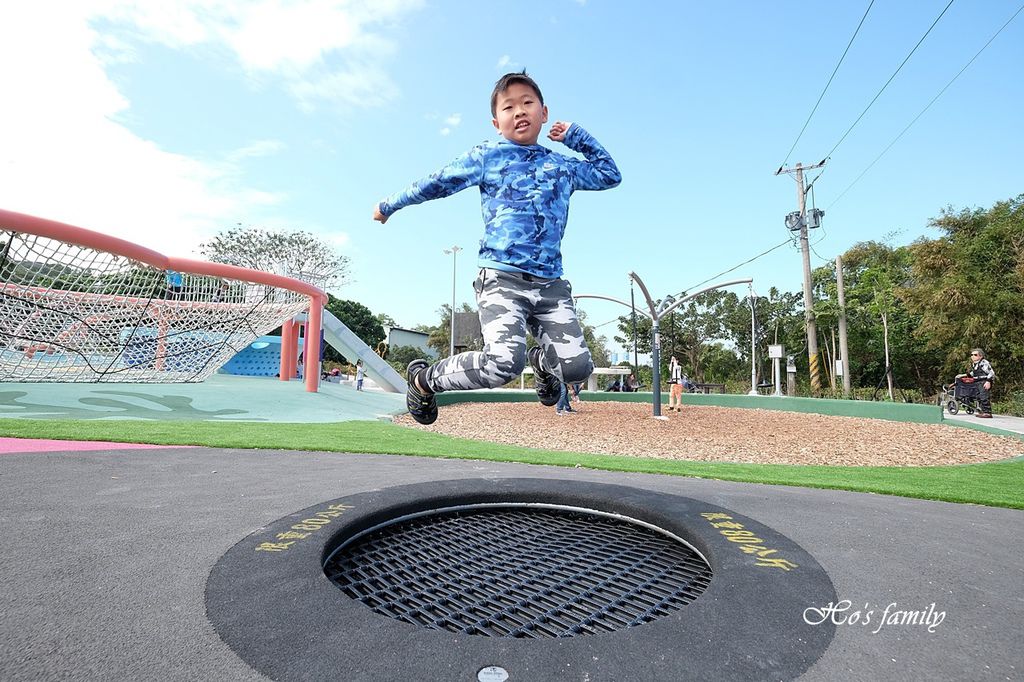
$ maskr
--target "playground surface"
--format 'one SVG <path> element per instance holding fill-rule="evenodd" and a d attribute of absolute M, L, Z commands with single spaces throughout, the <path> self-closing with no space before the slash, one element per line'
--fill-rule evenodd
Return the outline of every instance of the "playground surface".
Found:
<path fill-rule="evenodd" d="M 653 420 L 651 405 L 637 402 L 589 401 L 575 404 L 575 412 L 564 416 L 533 401 L 502 404 L 500 409 L 489 403 L 467 402 L 441 407 L 438 421 L 427 427 L 417 426 L 408 414 L 397 417 L 398 424 L 451 436 L 528 447 L 543 447 L 555 450 L 707 462 L 737 462 L 759 464 L 908 467 L 941 466 L 1000 461 L 1024 456 L 1024 439 L 981 432 L 968 433 L 943 423 L 911 423 L 868 418 L 771 410 L 772 398 L 762 398 L 763 409 L 688 404 L 679 412 L 664 411 L 665 419 Z"/>
<path fill-rule="evenodd" d="M 506 663 L 512 682 L 523 679 L 612 680 L 685 679 L 703 664 L 707 679 L 749 679 L 750 652 L 773 636 L 801 651 L 801 637 L 810 632 L 821 644 L 794 663 L 788 653 L 768 662 L 771 679 L 832 680 L 852 674 L 877 679 L 1020 679 L 1024 663 L 1018 635 L 1024 612 L 1024 572 L 1016 550 L 1024 540 L 1024 511 L 859 493 L 646 474 L 475 460 L 325 452 L 236 449 L 0 438 L 0 514 L 5 520 L 5 550 L 0 556 L 0 666 L 6 679 L 347 679 L 475 679 L 480 666 Z M 368 612 L 365 631 L 340 633 L 324 624 L 351 601 L 326 581 L 319 563 L 329 534 L 313 537 L 304 554 L 248 552 L 244 548 L 303 510 L 328 509 L 331 502 L 382 495 L 406 485 L 453 486 L 446 481 L 474 482 L 482 486 L 512 485 L 514 479 L 548 481 L 569 496 L 591 484 L 623 485 L 644 495 L 666 495 L 729 513 L 786 539 L 808 558 L 797 561 L 788 603 L 753 616 L 763 637 L 728 620 L 736 614 L 721 605 L 706 632 L 716 654 L 674 667 L 665 657 L 640 660 L 629 638 L 666 632 L 657 622 L 636 628 L 539 646 L 544 656 L 529 654 L 528 644 L 411 628 Z M 312 423 L 382 419 L 403 411 L 404 396 L 325 383 L 319 393 L 306 393 L 300 383 L 217 375 L 203 384 L 170 385 L 64 384 L 0 384 L 0 416 L 42 419 Z M 611 409 L 631 408 L 636 419 L 656 428 L 711 414 L 711 428 L 743 427 L 721 422 L 740 410 L 693 404 L 667 422 L 651 421 L 649 403 L 583 403 L 581 415 L 558 417 L 525 392 L 516 404 L 499 406 L 507 422 L 533 421 L 530 438 L 544 441 L 547 426 L 563 432 Z M 241 585 L 274 584 L 287 605 L 291 581 L 271 579 L 272 571 L 289 565 L 321 588 L 310 611 L 251 618 L 242 604 L 265 604 L 261 594 L 224 594 L 224 562 L 244 571 Z M 575 674 L 533 677 L 516 666 L 547 657 Z M 251 634 L 302 646 L 278 646 L 270 661 L 244 646 Z M 442 417 L 494 432 L 494 427 L 469 415 L 451 419 L 474 404 L 442 406 Z M 926 423 L 954 440 L 978 442 L 992 435 Z M 802 591 L 801 570 L 820 570 L 829 590 Z M 755 421 L 738 430 L 735 443 L 762 440 Z M 754 590 L 770 582 L 737 585 L 725 570 L 714 585 Z M 693 603 L 705 612 L 725 594 L 719 588 Z M 405 643 L 394 648 L 379 645 L 388 632 Z M 740 562 L 745 555 L 718 537 Z M 685 660 L 687 648 L 666 647 Z M 452 666 L 441 677 L 430 666 Z M 256 622 L 256 633 L 238 629 Z"/>
<path fill-rule="evenodd" d="M 405 409 L 404 395 L 374 391 L 357 391 L 351 386 L 322 381 L 318 393 L 306 392 L 300 379 L 284 382 L 272 377 L 247 377 L 216 373 L 203 383 L 178 384 L 58 383 L 0 383 L 0 418 L 105 420 L 116 419 L 169 421 L 248 421 L 282 423 L 329 423 L 352 420 L 370 420 L 387 418 Z"/>
<path fill-rule="evenodd" d="M 829 645 L 800 679 L 831 680 L 853 675 L 870 679 L 1020 679 L 1024 665 L 1018 634 L 1024 615 L 1024 574 L 1017 549 L 1024 540 L 1023 511 L 843 492 L 504 463 L 313 452 L 169 448 L 162 449 L 31 452 L 1 456 L 0 496 L 5 520 L 5 548 L 0 559 L 0 666 L 7 680 L 72 678 L 79 679 L 251 680 L 267 679 L 232 650 L 208 618 L 209 576 L 225 553 L 251 533 L 297 511 L 341 497 L 403 485 L 450 480 L 499 480 L 511 477 L 551 480 L 568 489 L 588 483 L 610 483 L 687 498 L 735 511 L 781 533 L 816 559 L 831 580 L 840 608 L 817 627 L 835 627 Z M 317 612 L 300 620 L 272 619 L 262 627 L 299 630 L 309 642 L 278 663 L 285 679 L 428 679 L 416 674 L 430 659 L 459 650 L 459 637 L 429 631 L 407 649 L 352 652 L 361 661 L 355 670 L 325 670 L 317 642 Z M 591 637 L 604 660 L 560 679 L 611 679 L 601 671 L 630 664 L 628 647 L 616 646 L 616 633 Z M 808 602 L 781 613 L 764 614 L 764 628 L 774 631 L 818 621 L 829 604 Z M 725 638 L 714 643 L 722 661 L 744 656 L 750 641 Z M 931 613 L 928 622 L 897 622 L 892 612 Z M 253 567 L 280 561 L 288 555 L 252 553 Z M 404 677 L 373 677 L 379 670 L 404 671 Z M 685 679 L 685 669 L 676 676 L 632 679 Z M 850 622 L 853 611 L 862 611 L 861 622 Z M 476 679 L 458 674 L 446 679 Z"/>

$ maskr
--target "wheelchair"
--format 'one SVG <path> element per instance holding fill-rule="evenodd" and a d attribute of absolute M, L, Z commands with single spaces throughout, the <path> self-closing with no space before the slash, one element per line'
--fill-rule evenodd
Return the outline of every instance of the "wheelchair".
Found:
<path fill-rule="evenodd" d="M 977 380 L 969 376 L 956 377 L 954 384 L 942 385 L 942 393 L 938 400 L 939 405 L 943 406 L 950 415 L 956 415 L 961 409 L 968 414 L 974 414 L 979 408 L 977 386 Z"/>

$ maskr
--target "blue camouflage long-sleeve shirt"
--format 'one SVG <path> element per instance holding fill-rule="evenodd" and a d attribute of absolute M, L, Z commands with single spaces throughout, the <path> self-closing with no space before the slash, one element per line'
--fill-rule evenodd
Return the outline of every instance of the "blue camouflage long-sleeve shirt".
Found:
<path fill-rule="evenodd" d="M 617 186 L 622 181 L 618 168 L 606 150 L 580 126 L 573 124 L 565 134 L 565 146 L 585 156 L 583 160 L 562 155 L 540 145 L 519 145 L 504 139 L 481 143 L 440 170 L 381 202 L 379 207 L 382 214 L 389 216 L 404 207 L 452 195 L 471 186 L 479 186 L 485 233 L 480 243 L 479 266 L 526 273 L 544 278 L 556 278 L 562 275 L 561 242 L 567 222 L 570 195 L 577 190 L 602 190 Z"/>

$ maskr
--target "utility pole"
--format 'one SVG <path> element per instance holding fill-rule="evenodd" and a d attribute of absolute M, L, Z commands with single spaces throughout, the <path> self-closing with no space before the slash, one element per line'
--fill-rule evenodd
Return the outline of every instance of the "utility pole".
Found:
<path fill-rule="evenodd" d="M 813 312 L 813 304 L 806 204 L 806 188 L 804 180 L 804 171 L 819 168 L 825 165 L 824 160 L 819 163 L 811 166 L 803 167 L 801 163 L 795 164 L 795 169 L 789 170 L 778 169 L 776 175 L 781 173 L 794 174 L 797 186 L 799 217 L 798 221 L 803 265 L 803 289 L 805 312 L 805 326 L 807 339 L 809 368 L 812 394 L 816 396 L 820 395 L 821 387 L 816 324 Z M 787 225 L 792 224 L 787 220 Z"/>
<path fill-rule="evenodd" d="M 845 297 L 842 261 L 841 256 L 836 256 L 837 287 L 838 301 L 840 310 L 839 319 L 840 350 L 843 374 L 843 391 L 845 397 L 849 397 L 851 393 L 851 387 L 850 368 L 848 354 L 847 319 L 845 305 Z"/>

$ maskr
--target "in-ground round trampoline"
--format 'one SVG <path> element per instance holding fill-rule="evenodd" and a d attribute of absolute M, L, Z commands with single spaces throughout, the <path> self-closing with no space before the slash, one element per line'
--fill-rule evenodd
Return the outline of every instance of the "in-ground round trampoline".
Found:
<path fill-rule="evenodd" d="M 837 600 L 832 583 L 819 564 L 791 540 L 750 518 L 693 499 L 620 486 L 538 479 L 474 479 L 403 486 L 338 498 L 289 515 L 241 540 L 217 562 L 207 582 L 207 613 L 222 639 L 249 665 L 275 679 L 335 678 L 349 680 L 485 680 L 792 679 L 820 658 L 835 632 L 832 624 L 808 625 L 801 616 L 806 608 Z"/>

